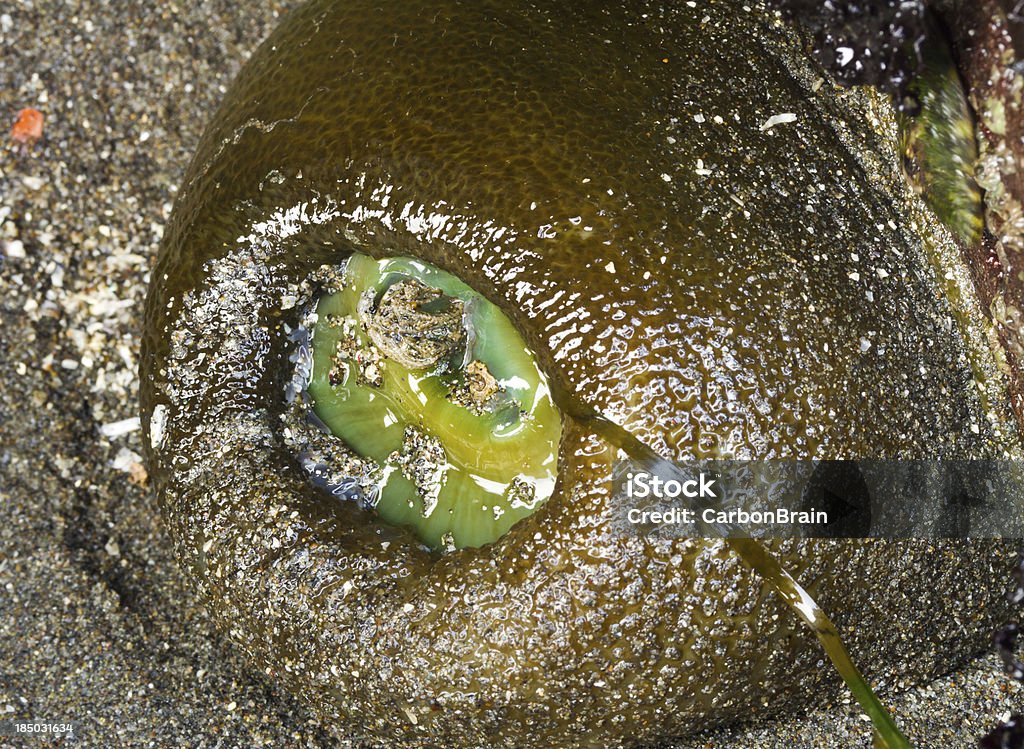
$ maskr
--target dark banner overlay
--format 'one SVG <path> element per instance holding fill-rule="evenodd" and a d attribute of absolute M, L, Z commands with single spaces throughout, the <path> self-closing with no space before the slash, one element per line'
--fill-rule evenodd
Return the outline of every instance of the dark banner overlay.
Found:
<path fill-rule="evenodd" d="M 1024 538 L 1024 462 L 1002 460 L 938 461 L 858 460 L 854 461 L 759 461 L 715 460 L 682 462 L 621 460 L 615 467 L 611 506 L 613 527 L 623 534 L 667 538 L 701 537 L 794 538 Z"/>

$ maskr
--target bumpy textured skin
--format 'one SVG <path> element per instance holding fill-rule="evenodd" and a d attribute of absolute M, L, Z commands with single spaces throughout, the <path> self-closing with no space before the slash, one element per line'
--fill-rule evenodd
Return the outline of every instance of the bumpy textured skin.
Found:
<path fill-rule="evenodd" d="M 354 745 L 429 747 L 629 747 L 720 722 L 785 709 L 836 684 L 795 619 L 721 543 L 617 538 L 607 524 L 608 468 L 616 450 L 596 435 L 584 416 L 599 412 L 669 458 L 719 451 L 740 456 L 994 456 L 1019 450 L 998 374 L 977 364 L 987 356 L 963 344 L 964 312 L 955 313 L 926 248 L 944 239 L 936 225 L 910 218 L 893 143 L 864 124 L 864 96 L 812 88 L 816 74 L 764 14 L 733 2 L 599 4 L 356 0 L 311 3 L 291 15 L 248 63 L 203 139 L 180 196 L 152 282 L 142 380 L 150 464 L 182 562 L 234 640 L 271 676 L 305 698 Z M 305 480 L 278 433 L 296 285 L 321 263 L 337 262 L 353 249 L 376 255 L 414 255 L 456 274 L 505 310 L 543 361 L 567 412 L 559 488 L 544 507 L 492 546 L 436 556 L 351 505 L 330 502 Z M 933 673 L 982 645 L 1001 608 L 1011 546 L 998 543 L 779 542 L 776 551 L 832 614 L 869 674 L 907 680 Z M 782 112 L 798 118 L 762 131 L 769 117 Z"/>

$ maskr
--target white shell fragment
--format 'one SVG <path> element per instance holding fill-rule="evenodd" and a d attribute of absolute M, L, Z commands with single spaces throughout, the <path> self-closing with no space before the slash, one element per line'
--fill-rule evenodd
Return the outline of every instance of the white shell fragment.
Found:
<path fill-rule="evenodd" d="M 100 433 L 104 436 L 111 438 L 119 437 L 139 430 L 141 426 L 140 421 L 140 417 L 136 416 L 115 422 L 104 424 L 99 428 Z"/>
<path fill-rule="evenodd" d="M 763 132 L 769 130 L 777 125 L 793 122 L 797 120 L 797 115 L 794 113 L 780 113 L 772 116 L 761 125 L 760 130 Z"/>

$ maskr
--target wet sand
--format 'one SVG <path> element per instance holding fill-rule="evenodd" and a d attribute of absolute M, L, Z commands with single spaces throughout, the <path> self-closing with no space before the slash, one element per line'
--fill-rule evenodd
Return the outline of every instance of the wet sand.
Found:
<path fill-rule="evenodd" d="M 121 0 L 86 0 L 75 5 L 46 0 L 0 6 L 0 341 L 0 716 L 79 721 L 79 747 L 342 747 L 352 745 L 247 666 L 244 659 L 212 627 L 178 570 L 142 466 L 137 416 L 137 365 L 147 276 L 181 176 L 196 143 L 236 70 L 292 3 L 177 2 L 140 4 Z M 995 658 L 985 655 L 963 670 L 923 688 L 905 689 L 891 701 L 908 733 L 923 747 L 966 747 L 1004 711 L 1024 708 L 1024 689 L 1001 676 Z M 688 739 L 677 747 L 869 747 L 869 729 L 855 706 L 838 702 L 803 716 Z M 30 150 L 9 142 L 6 132 L 22 107 L 35 107 L 45 114 L 44 138 Z M 24 746 L 47 746 L 48 740 L 30 739 Z"/>

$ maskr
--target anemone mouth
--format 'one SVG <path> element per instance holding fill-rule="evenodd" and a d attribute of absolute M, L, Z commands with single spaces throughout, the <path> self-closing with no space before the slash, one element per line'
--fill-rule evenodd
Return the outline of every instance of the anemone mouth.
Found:
<path fill-rule="evenodd" d="M 525 341 L 499 309 L 454 276 L 424 262 L 405 257 L 376 260 L 358 253 L 350 255 L 311 303 L 296 332 L 295 370 L 289 385 L 293 406 L 286 414 L 288 440 L 309 477 L 331 497 L 355 501 L 387 523 L 408 527 L 430 548 L 448 550 L 491 543 L 542 505 L 555 491 L 562 422 L 547 379 Z"/>

